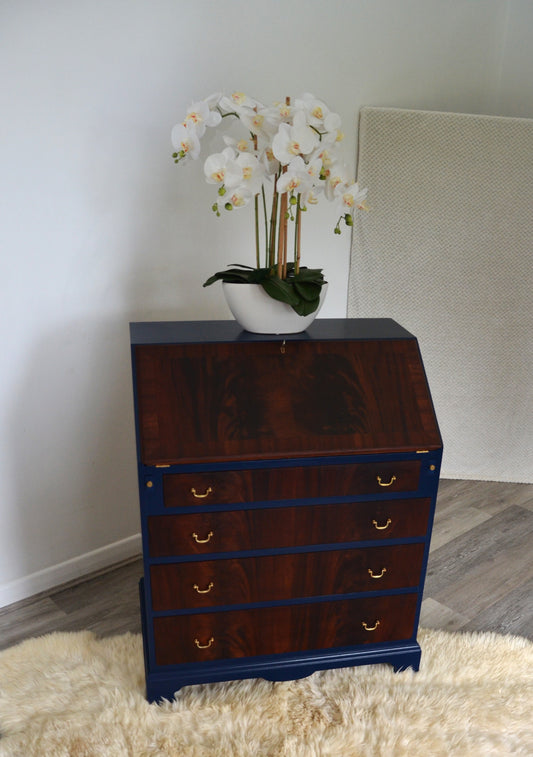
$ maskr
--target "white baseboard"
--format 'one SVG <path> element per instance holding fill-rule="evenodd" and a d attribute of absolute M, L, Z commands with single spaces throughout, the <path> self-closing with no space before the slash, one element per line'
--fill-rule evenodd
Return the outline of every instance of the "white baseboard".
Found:
<path fill-rule="evenodd" d="M 0 607 L 3 607 L 96 571 L 109 567 L 114 564 L 141 554 L 142 548 L 140 533 L 84 554 L 5 584 L 0 584 Z"/>

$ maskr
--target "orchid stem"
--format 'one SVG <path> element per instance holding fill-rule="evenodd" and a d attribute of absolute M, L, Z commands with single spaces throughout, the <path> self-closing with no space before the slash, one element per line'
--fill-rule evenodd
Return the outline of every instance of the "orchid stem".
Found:
<path fill-rule="evenodd" d="M 280 216 L 279 223 L 278 244 L 277 267 L 277 274 L 280 279 L 284 278 L 284 254 L 285 248 L 286 226 L 287 198 L 285 193 L 281 196 L 280 207 Z"/>
<path fill-rule="evenodd" d="M 274 180 L 274 184 L 272 200 L 272 206 L 270 224 L 270 243 L 268 267 L 272 269 L 275 264 L 275 254 L 276 234 L 277 224 L 278 202 L 279 196 L 277 190 L 277 183 L 278 177 L 276 173 Z"/>
<path fill-rule="evenodd" d="M 259 223 L 258 216 L 259 212 L 258 199 L 257 193 L 254 198 L 255 231 L 256 247 L 256 267 L 260 269 L 260 254 L 259 229 Z"/>
<path fill-rule="evenodd" d="M 265 237 L 265 267 L 269 267 L 269 250 L 270 246 L 269 241 L 269 235 L 268 218 L 264 185 L 262 185 L 261 190 L 262 194 L 263 210 L 264 217 Z"/>
<path fill-rule="evenodd" d="M 297 197 L 297 207 L 295 221 L 295 247 L 294 251 L 295 255 L 294 264 L 294 273 L 296 276 L 299 272 L 300 266 L 301 244 L 301 206 L 300 204 L 301 196 L 300 192 Z"/>

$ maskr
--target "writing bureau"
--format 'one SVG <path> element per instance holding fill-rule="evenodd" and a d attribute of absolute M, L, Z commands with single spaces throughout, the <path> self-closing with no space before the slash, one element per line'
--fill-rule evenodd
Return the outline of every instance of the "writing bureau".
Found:
<path fill-rule="evenodd" d="M 421 652 L 416 637 L 442 453 L 442 443 L 416 338 L 391 319 L 317 319 L 305 333 L 285 336 L 244 333 L 234 321 L 135 323 L 130 325 L 144 567 L 140 590 L 148 700 L 171 698 L 182 685 L 254 677 L 278 681 L 301 677 L 324 668 L 388 662 L 397 670 L 410 666 L 418 670 Z"/>

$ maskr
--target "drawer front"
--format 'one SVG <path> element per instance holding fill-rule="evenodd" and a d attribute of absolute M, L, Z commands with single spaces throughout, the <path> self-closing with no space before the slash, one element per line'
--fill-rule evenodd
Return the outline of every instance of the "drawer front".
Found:
<path fill-rule="evenodd" d="M 327 601 L 309 604 L 178 616 L 157 617 L 153 620 L 156 664 L 165 665 L 272 654 L 277 654 L 409 639 L 413 635 L 417 601 L 416 593 L 364 599 Z"/>
<path fill-rule="evenodd" d="M 358 463 L 350 465 L 305 466 L 287 468 L 255 469 L 176 474 L 163 475 L 163 494 L 165 507 L 189 507 L 193 505 L 224 504 L 320 497 L 336 497 L 395 492 L 416 491 L 419 485 L 420 461 L 398 461 L 378 463 Z"/>
<path fill-rule="evenodd" d="M 271 601 L 365 591 L 418 587 L 424 552 L 424 543 L 390 546 L 367 549 L 339 550 L 236 559 L 156 565 L 150 568 L 152 599 L 152 606 L 154 611 Z"/>
<path fill-rule="evenodd" d="M 151 557 L 158 557 L 278 548 L 372 540 L 426 536 L 430 507 L 430 498 L 419 499 L 395 500 L 272 508 L 154 516 L 148 517 L 149 553 Z"/>

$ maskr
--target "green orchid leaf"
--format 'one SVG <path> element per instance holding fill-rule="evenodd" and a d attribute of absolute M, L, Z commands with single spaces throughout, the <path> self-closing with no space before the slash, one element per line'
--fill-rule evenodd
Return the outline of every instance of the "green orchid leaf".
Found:
<path fill-rule="evenodd" d="M 314 282 L 304 282 L 295 279 L 293 285 L 295 290 L 302 299 L 309 302 L 312 302 L 320 298 L 321 285 Z"/>
<path fill-rule="evenodd" d="M 304 316 L 308 315 L 314 312 L 318 308 L 319 302 L 319 297 L 311 301 L 301 299 L 298 305 L 293 305 L 293 308 L 299 315 Z"/>
<path fill-rule="evenodd" d="M 277 277 L 270 277 L 261 282 L 263 288 L 269 296 L 276 300 L 284 302 L 294 307 L 294 306 L 299 304 L 300 299 L 290 283 Z"/>
<path fill-rule="evenodd" d="M 301 267 L 297 276 L 294 276 L 295 280 L 304 281 L 313 281 L 320 284 L 324 283 L 324 277 L 323 279 L 322 269 L 310 269 L 305 267 Z"/>
<path fill-rule="evenodd" d="M 202 286 L 206 287 L 219 280 L 229 283 L 250 283 L 250 273 L 248 272 L 231 270 L 227 271 L 217 272 L 206 281 Z"/>

